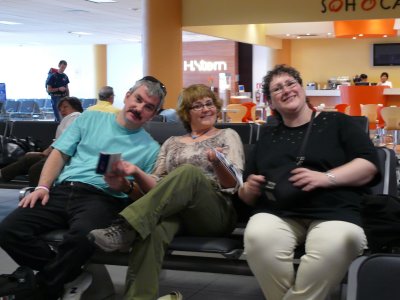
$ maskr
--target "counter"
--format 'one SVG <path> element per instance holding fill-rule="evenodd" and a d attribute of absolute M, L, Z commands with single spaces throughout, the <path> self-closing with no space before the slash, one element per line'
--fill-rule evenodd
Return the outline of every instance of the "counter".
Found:
<path fill-rule="evenodd" d="M 349 103 L 343 100 L 342 97 L 341 92 L 338 88 L 334 90 L 306 90 L 306 95 L 312 104 L 313 106 L 317 106 L 322 103 L 329 107 L 329 106 L 333 107 L 337 104 L 342 103 Z M 400 106 L 400 88 L 383 88 L 383 95 L 384 105 L 388 106 L 393 105 Z M 374 89 L 376 87 L 374 86 L 367 87 L 357 86 L 344 87 L 347 88 L 357 89 L 362 88 L 370 88 Z M 369 100 L 364 103 L 371 103 Z"/>

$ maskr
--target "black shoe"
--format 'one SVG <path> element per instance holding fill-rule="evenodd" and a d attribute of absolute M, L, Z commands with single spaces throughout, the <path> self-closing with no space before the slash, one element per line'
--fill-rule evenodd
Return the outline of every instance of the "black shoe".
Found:
<path fill-rule="evenodd" d="M 35 276 L 33 270 L 27 267 L 19 267 L 12 274 L 8 274 L 0 275 L 0 297 L 9 297 L 7 299 L 16 299 L 37 300 L 36 296 L 37 289 L 35 280 Z"/>

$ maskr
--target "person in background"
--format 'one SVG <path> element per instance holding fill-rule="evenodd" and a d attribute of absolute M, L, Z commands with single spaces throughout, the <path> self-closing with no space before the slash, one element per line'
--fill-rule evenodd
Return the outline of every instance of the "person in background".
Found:
<path fill-rule="evenodd" d="M 366 74 L 360 74 L 359 78 L 359 82 L 368 82 L 368 75 Z"/>
<path fill-rule="evenodd" d="M 44 166 L 38 185 L 35 190 L 20 201 L 19 207 L 8 215 L 0 224 L 0 245 L 20 266 L 27 266 L 38 271 L 35 277 L 37 285 L 36 293 L 39 299 L 56 300 L 62 295 L 62 299 L 77 299 L 91 283 L 91 274 L 83 271 L 82 267 L 94 253 L 95 247 L 87 238 L 88 233 L 93 229 L 107 226 L 127 204 L 138 197 L 139 191 L 134 188 L 133 180 L 140 185 L 140 177 L 119 177 L 117 181 L 112 181 L 112 186 L 104 180 L 104 175 L 95 172 L 100 152 L 111 153 L 121 153 L 123 160 L 130 163 L 141 172 L 152 172 L 159 150 L 159 145 L 141 126 L 153 117 L 161 106 L 166 94 L 165 86 L 154 77 L 147 76 L 136 82 L 126 94 L 124 100 L 124 108 L 117 114 L 106 113 L 97 111 L 87 111 L 77 118 L 53 144 L 53 148 Z M 41 236 L 56 229 L 69 229 L 55 252 Z M 141 186 L 142 190 L 147 191 L 145 186 Z"/>
<path fill-rule="evenodd" d="M 68 76 L 64 73 L 67 66 L 67 62 L 65 60 L 61 60 L 58 65 L 58 71 L 50 76 L 46 82 L 47 88 L 47 92 L 50 94 L 55 118 L 55 121 L 60 122 L 61 118 L 58 109 L 58 103 L 62 97 L 69 96 L 69 90 L 68 85 L 70 81 L 69 80 Z"/>
<path fill-rule="evenodd" d="M 244 233 L 245 252 L 250 267 L 268 300 L 289 299 L 293 300 L 316 299 L 324 299 L 341 281 L 345 275 L 351 262 L 361 253 L 368 243 L 362 227 L 360 214 L 362 198 L 367 189 L 365 185 L 372 180 L 378 180 L 378 163 L 377 154 L 368 136 L 348 115 L 332 112 L 314 112 L 307 101 L 300 74 L 296 69 L 285 65 L 278 65 L 263 78 L 263 90 L 269 105 L 280 119 L 280 123 L 274 127 L 268 127 L 262 137 L 258 140 L 245 172 L 246 181 L 239 191 L 239 197 L 246 203 L 254 206 L 255 214 L 250 218 Z M 312 122 L 312 129 L 306 146 L 304 166 L 292 170 L 289 180 L 294 186 L 304 191 L 304 195 L 292 202 L 281 199 L 272 200 L 265 191 L 266 179 L 263 174 L 278 167 L 295 162 L 309 122 Z M 293 267 L 295 247 L 305 244 L 305 254 L 301 256 L 297 272 Z"/>
<path fill-rule="evenodd" d="M 389 76 L 387 72 L 382 72 L 382 74 L 380 76 L 380 82 L 377 84 L 383 86 L 389 86 L 387 87 L 392 88 L 392 82 L 391 82 L 388 80 Z"/>
<path fill-rule="evenodd" d="M 238 170 L 243 170 L 244 158 L 243 146 L 238 134 L 233 129 L 216 129 L 215 124 L 221 104 L 209 87 L 202 84 L 195 84 L 184 89 L 181 95 L 182 100 L 178 109 L 179 116 L 189 133 L 182 136 L 173 136 L 163 143 L 152 177 L 142 173 L 150 191 L 121 212 L 120 217 L 111 227 L 91 231 L 89 237 L 98 247 L 106 251 L 112 251 L 129 248 L 133 243 L 127 275 L 125 299 L 153 300 L 157 298 L 159 275 L 166 249 L 178 232 L 199 236 L 222 236 L 231 232 L 236 227 L 236 213 L 231 201 L 232 196 L 240 185 L 219 160 L 214 151 L 222 152 Z M 130 175 L 139 176 L 137 168 L 129 163 L 119 162 L 116 167 L 121 178 Z M 106 177 L 106 181 L 112 186 L 113 177 Z M 176 295 L 170 299 L 182 299 Z"/>
<path fill-rule="evenodd" d="M 120 109 L 119 109 L 114 106 L 113 106 L 115 94 L 113 88 L 109 86 L 103 86 L 99 91 L 98 96 L 98 100 L 96 104 L 96 105 L 91 106 L 86 110 L 93 110 L 107 112 L 116 113 L 120 111 Z"/>
<path fill-rule="evenodd" d="M 16 162 L 8 165 L 0 170 L 0 178 L 6 182 L 13 180 L 16 176 L 28 174 L 29 182 L 29 186 L 37 186 L 42 168 L 46 160 L 53 148 L 50 146 L 41 152 L 28 152 Z M 77 98 L 68 96 L 61 99 L 58 104 L 58 109 L 62 118 L 60 123 L 57 128 L 55 136 L 55 141 L 62 133 L 83 111 L 81 101 Z"/>

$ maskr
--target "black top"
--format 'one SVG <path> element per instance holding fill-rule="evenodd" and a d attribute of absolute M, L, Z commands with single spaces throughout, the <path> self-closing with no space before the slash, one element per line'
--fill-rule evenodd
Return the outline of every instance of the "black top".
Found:
<path fill-rule="evenodd" d="M 321 112 L 313 121 L 312 129 L 305 152 L 305 162 L 302 166 L 324 172 L 344 164 L 356 158 L 363 158 L 378 166 L 378 160 L 375 148 L 367 135 L 351 117 L 341 113 L 329 112 Z M 361 197 L 368 190 L 364 187 L 340 187 L 329 189 L 317 189 L 311 192 L 303 199 L 297 200 L 288 208 L 280 208 L 272 202 L 267 200 L 266 196 L 262 195 L 256 204 L 257 211 L 265 211 L 283 217 L 297 217 L 301 218 L 346 221 L 360 225 L 361 223 L 360 215 Z M 298 127 L 287 127 L 282 122 L 278 126 L 266 128 L 264 133 L 257 143 L 246 168 L 245 177 L 251 174 L 263 174 L 265 170 L 278 167 L 286 163 L 295 161 L 299 151 L 308 123 Z"/>

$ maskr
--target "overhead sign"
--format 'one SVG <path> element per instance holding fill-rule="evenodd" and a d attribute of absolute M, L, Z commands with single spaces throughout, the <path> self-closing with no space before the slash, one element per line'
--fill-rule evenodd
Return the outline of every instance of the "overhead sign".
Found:
<path fill-rule="evenodd" d="M 400 9 L 400 0 L 379 0 L 381 1 L 372 0 L 321 0 L 321 4 L 322 8 L 320 12 L 325 13 L 333 12 L 334 13 L 343 11 L 348 12 L 364 11 L 383 10 L 392 10 L 397 8 Z"/>

